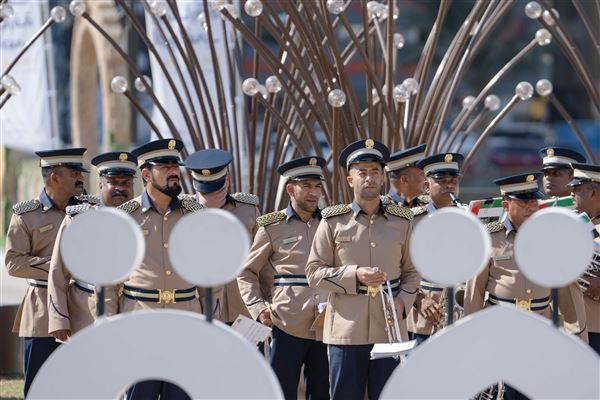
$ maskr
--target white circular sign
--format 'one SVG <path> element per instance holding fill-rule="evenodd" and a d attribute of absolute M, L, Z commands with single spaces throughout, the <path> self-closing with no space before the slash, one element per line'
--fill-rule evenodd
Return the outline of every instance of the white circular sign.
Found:
<path fill-rule="evenodd" d="M 450 286 L 466 281 L 478 274 L 488 262 L 490 255 L 491 239 L 483 224 L 472 214 L 464 210 L 453 207 L 449 207 L 438 210 L 433 214 L 422 219 L 413 230 L 410 243 L 410 254 L 414 265 L 421 274 L 429 281 Z"/>
<path fill-rule="evenodd" d="M 112 285 L 124 281 L 133 269 L 137 268 L 142 261 L 145 253 L 145 243 L 143 235 L 137 223 L 126 213 L 117 209 L 105 207 L 97 210 L 90 210 L 75 217 L 65 230 L 60 241 L 60 248 L 65 265 L 75 278 L 96 285 Z"/>
<path fill-rule="evenodd" d="M 514 249 L 515 259 L 520 269 L 528 279 L 539 285 L 549 288 L 556 288 L 565 286 L 575 281 L 586 269 L 592 260 L 593 252 L 593 238 L 590 225 L 585 223 L 578 215 L 571 211 L 557 207 L 553 207 L 538 211 L 526 220 L 519 229 L 515 238 Z"/>
<path fill-rule="evenodd" d="M 232 213 L 218 209 L 208 209 L 195 213 L 189 214 L 182 218 L 174 228 L 169 239 L 170 245 L 168 251 L 171 262 L 178 273 L 187 281 L 203 287 L 213 287 L 223 285 L 235 279 L 244 266 L 250 248 L 249 236 L 245 227 Z"/>

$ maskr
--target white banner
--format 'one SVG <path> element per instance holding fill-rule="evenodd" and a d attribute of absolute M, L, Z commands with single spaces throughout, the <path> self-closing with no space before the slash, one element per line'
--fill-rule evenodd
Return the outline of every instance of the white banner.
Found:
<path fill-rule="evenodd" d="M 202 133 L 206 133 L 199 101 L 187 68 L 183 62 L 176 45 L 162 22 L 160 22 L 183 75 L 183 80 L 186 84 L 190 93 L 191 102 L 188 98 L 175 64 L 151 14 L 146 12 L 146 29 L 176 87 L 188 115 L 192 123 L 192 130 L 196 130 L 196 119 Z M 220 126 L 220 111 L 216 89 L 215 72 L 208 40 L 208 35 L 198 17 L 204 10 L 203 2 L 184 0 L 177 0 L 178 7 L 185 27 L 205 78 L 216 117 L 217 122 Z M 225 101 L 229 119 L 228 124 L 231 130 L 235 133 L 235 126 L 233 118 L 234 113 L 238 112 L 238 124 L 243 123 L 240 117 L 243 113 L 235 105 L 236 98 L 243 105 L 241 90 L 234 96 L 230 96 L 231 73 L 236 80 L 236 87 L 240 89 L 239 74 L 238 70 L 230 71 L 228 67 L 227 51 L 229 51 L 233 60 L 233 43 L 235 39 L 234 30 L 226 22 L 228 43 L 225 42 L 220 16 L 210 8 L 213 42 L 218 60 L 220 73 L 225 93 Z M 155 57 L 150 54 L 150 59 L 152 74 L 152 87 L 156 95 L 180 133 L 188 150 L 191 154 L 194 150 L 188 127 L 185 121 L 179 105 L 164 72 Z M 172 136 L 159 110 L 154 107 L 153 119 L 164 137 Z M 170 8 L 167 8 L 167 17 L 174 31 L 178 34 L 181 46 L 185 48 L 177 22 L 173 16 Z M 206 99 L 204 103 L 208 114 L 212 113 Z M 235 138 L 234 147 L 240 143 L 241 138 Z M 192 103 L 196 116 L 192 114 Z M 202 87 L 198 74 L 199 87 Z"/>
<path fill-rule="evenodd" d="M 53 140 L 50 100 L 48 84 L 45 45 L 43 38 L 39 38 L 29 49 L 9 73 L 21 87 L 21 92 L 17 95 L 10 98 L 0 111 L 0 131 L 1 145 L 28 152 L 56 147 L 58 143 Z M 0 24 L 0 54 L 1 70 L 4 71 L 15 58 L 24 45 L 45 22 L 42 15 L 44 8 L 48 6 L 46 1 L 28 1 L 18 0 L 9 2 L 14 10 L 14 16 Z M 44 34 L 49 36 L 49 30 Z"/>

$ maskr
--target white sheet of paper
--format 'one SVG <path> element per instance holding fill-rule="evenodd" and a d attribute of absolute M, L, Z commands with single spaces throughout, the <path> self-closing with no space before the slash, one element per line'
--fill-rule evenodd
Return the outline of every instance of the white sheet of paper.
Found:
<path fill-rule="evenodd" d="M 235 321 L 232 325 L 232 329 L 239 333 L 250 342 L 255 345 L 267 339 L 271 333 L 271 328 L 242 315 L 238 315 Z"/>
<path fill-rule="evenodd" d="M 370 359 L 373 360 L 384 358 L 400 356 L 406 354 L 412 350 L 416 344 L 416 340 L 409 341 L 400 343 L 383 343 L 375 344 L 372 349 L 370 355 Z"/>

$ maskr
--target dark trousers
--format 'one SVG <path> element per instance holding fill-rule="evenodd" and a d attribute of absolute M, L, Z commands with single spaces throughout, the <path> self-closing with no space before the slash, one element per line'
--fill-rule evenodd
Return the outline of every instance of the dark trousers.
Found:
<path fill-rule="evenodd" d="M 366 388 L 369 400 L 375 400 L 379 398 L 385 384 L 395 368 L 399 365 L 400 361 L 393 358 L 389 358 L 374 360 L 370 361 L 370 351 L 374 345 L 329 345 L 329 361 L 331 392 L 333 400 L 363 400 Z"/>
<path fill-rule="evenodd" d="M 144 381 L 134 384 L 128 391 L 126 397 L 127 400 L 152 400 L 159 399 L 159 395 L 161 400 L 190 400 L 190 397 L 181 389 L 177 385 L 162 381 L 152 380 L 150 381 Z"/>
<path fill-rule="evenodd" d="M 416 340 L 416 346 L 418 346 L 420 345 L 426 340 L 430 337 L 430 335 L 418 334 L 419 333 L 408 332 L 409 338 L 411 340 Z"/>
<path fill-rule="evenodd" d="M 314 400 L 329 399 L 328 364 L 326 345 L 319 341 L 301 338 L 288 334 L 274 326 L 272 332 L 271 358 L 270 363 L 280 383 L 285 399 L 297 399 L 298 384 L 303 364 L 306 392 L 304 397 L 308 400 Z"/>
<path fill-rule="evenodd" d="M 589 345 L 595 350 L 598 355 L 600 355 L 600 333 L 592 332 L 588 332 L 589 341 Z"/>
<path fill-rule="evenodd" d="M 27 397 L 30 386 L 42 365 L 50 355 L 60 344 L 52 337 L 23 337 L 24 351 L 24 396 Z"/>

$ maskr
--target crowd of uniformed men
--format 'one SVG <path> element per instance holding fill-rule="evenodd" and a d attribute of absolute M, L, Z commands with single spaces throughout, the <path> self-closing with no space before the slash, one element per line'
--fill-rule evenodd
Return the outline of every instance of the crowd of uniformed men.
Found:
<path fill-rule="evenodd" d="M 62 260 L 59 243 L 64 230 L 78 214 L 95 207 L 118 207 L 138 222 L 147 243 L 144 260 L 122 285 L 106 288 L 105 315 L 148 309 L 174 309 L 203 312 L 203 290 L 188 283 L 174 271 L 167 254 L 170 231 L 184 215 L 209 207 L 228 209 L 243 223 L 254 240 L 243 272 L 231 283 L 215 290 L 214 317 L 230 325 L 240 313 L 272 328 L 270 362 L 287 399 L 296 398 L 302 370 L 306 399 L 377 399 L 399 360 L 395 358 L 369 360 L 372 344 L 388 342 L 387 324 L 378 290 L 385 281 L 390 284 L 402 334 L 421 343 L 437 331 L 443 321 L 442 286 L 423 280 L 411 262 L 408 243 L 414 225 L 443 207 L 465 207 L 457 202 L 463 157 L 455 152 L 425 157 L 425 144 L 390 155 L 385 145 L 370 139 L 358 141 L 344 149 L 339 160 L 353 194 L 353 202 L 319 209 L 323 188 L 325 160 L 319 157 L 305 157 L 286 162 L 278 168 L 290 200 L 286 208 L 260 216 L 257 196 L 241 193 L 230 194 L 228 168 L 233 156 L 223 150 L 209 149 L 196 152 L 181 162 L 182 141 L 162 138 L 127 152 L 102 153 L 91 160 L 99 175 L 99 197 L 84 196 L 84 148 L 37 152 L 45 186 L 38 197 L 15 205 L 7 236 L 5 265 L 11 276 L 27 279 L 29 287 L 19 309 L 14 328 L 24 340 L 25 395 L 43 362 L 55 348 L 95 320 L 95 287 L 72 277 Z M 520 272 L 512 253 L 515 234 L 523 222 L 538 209 L 538 179 L 542 175 L 546 196 L 574 196 L 575 210 L 587 213 L 600 231 L 600 166 L 586 164 L 586 158 L 569 148 L 542 148 L 542 173 L 535 172 L 496 180 L 505 210 L 503 219 L 486 225 L 492 237 L 492 255 L 485 270 L 465 284 L 464 313 L 469 314 L 494 304 L 505 304 L 549 316 L 553 307 L 560 308 L 563 326 L 589 344 L 600 354 L 600 277 L 590 277 L 587 291 L 575 284 L 560 289 L 560 305 L 551 303 L 550 289 L 535 284 Z M 136 383 L 127 391 L 127 399 L 176 399 L 188 397 L 176 386 L 159 380 Z M 186 166 L 193 178 L 194 195 L 182 194 L 180 166 Z M 134 176 L 140 173 L 145 187 L 141 195 L 133 199 Z M 522 395 L 509 387 L 504 398 L 518 398 Z M 390 192 L 382 197 L 386 174 L 389 178 Z"/>

